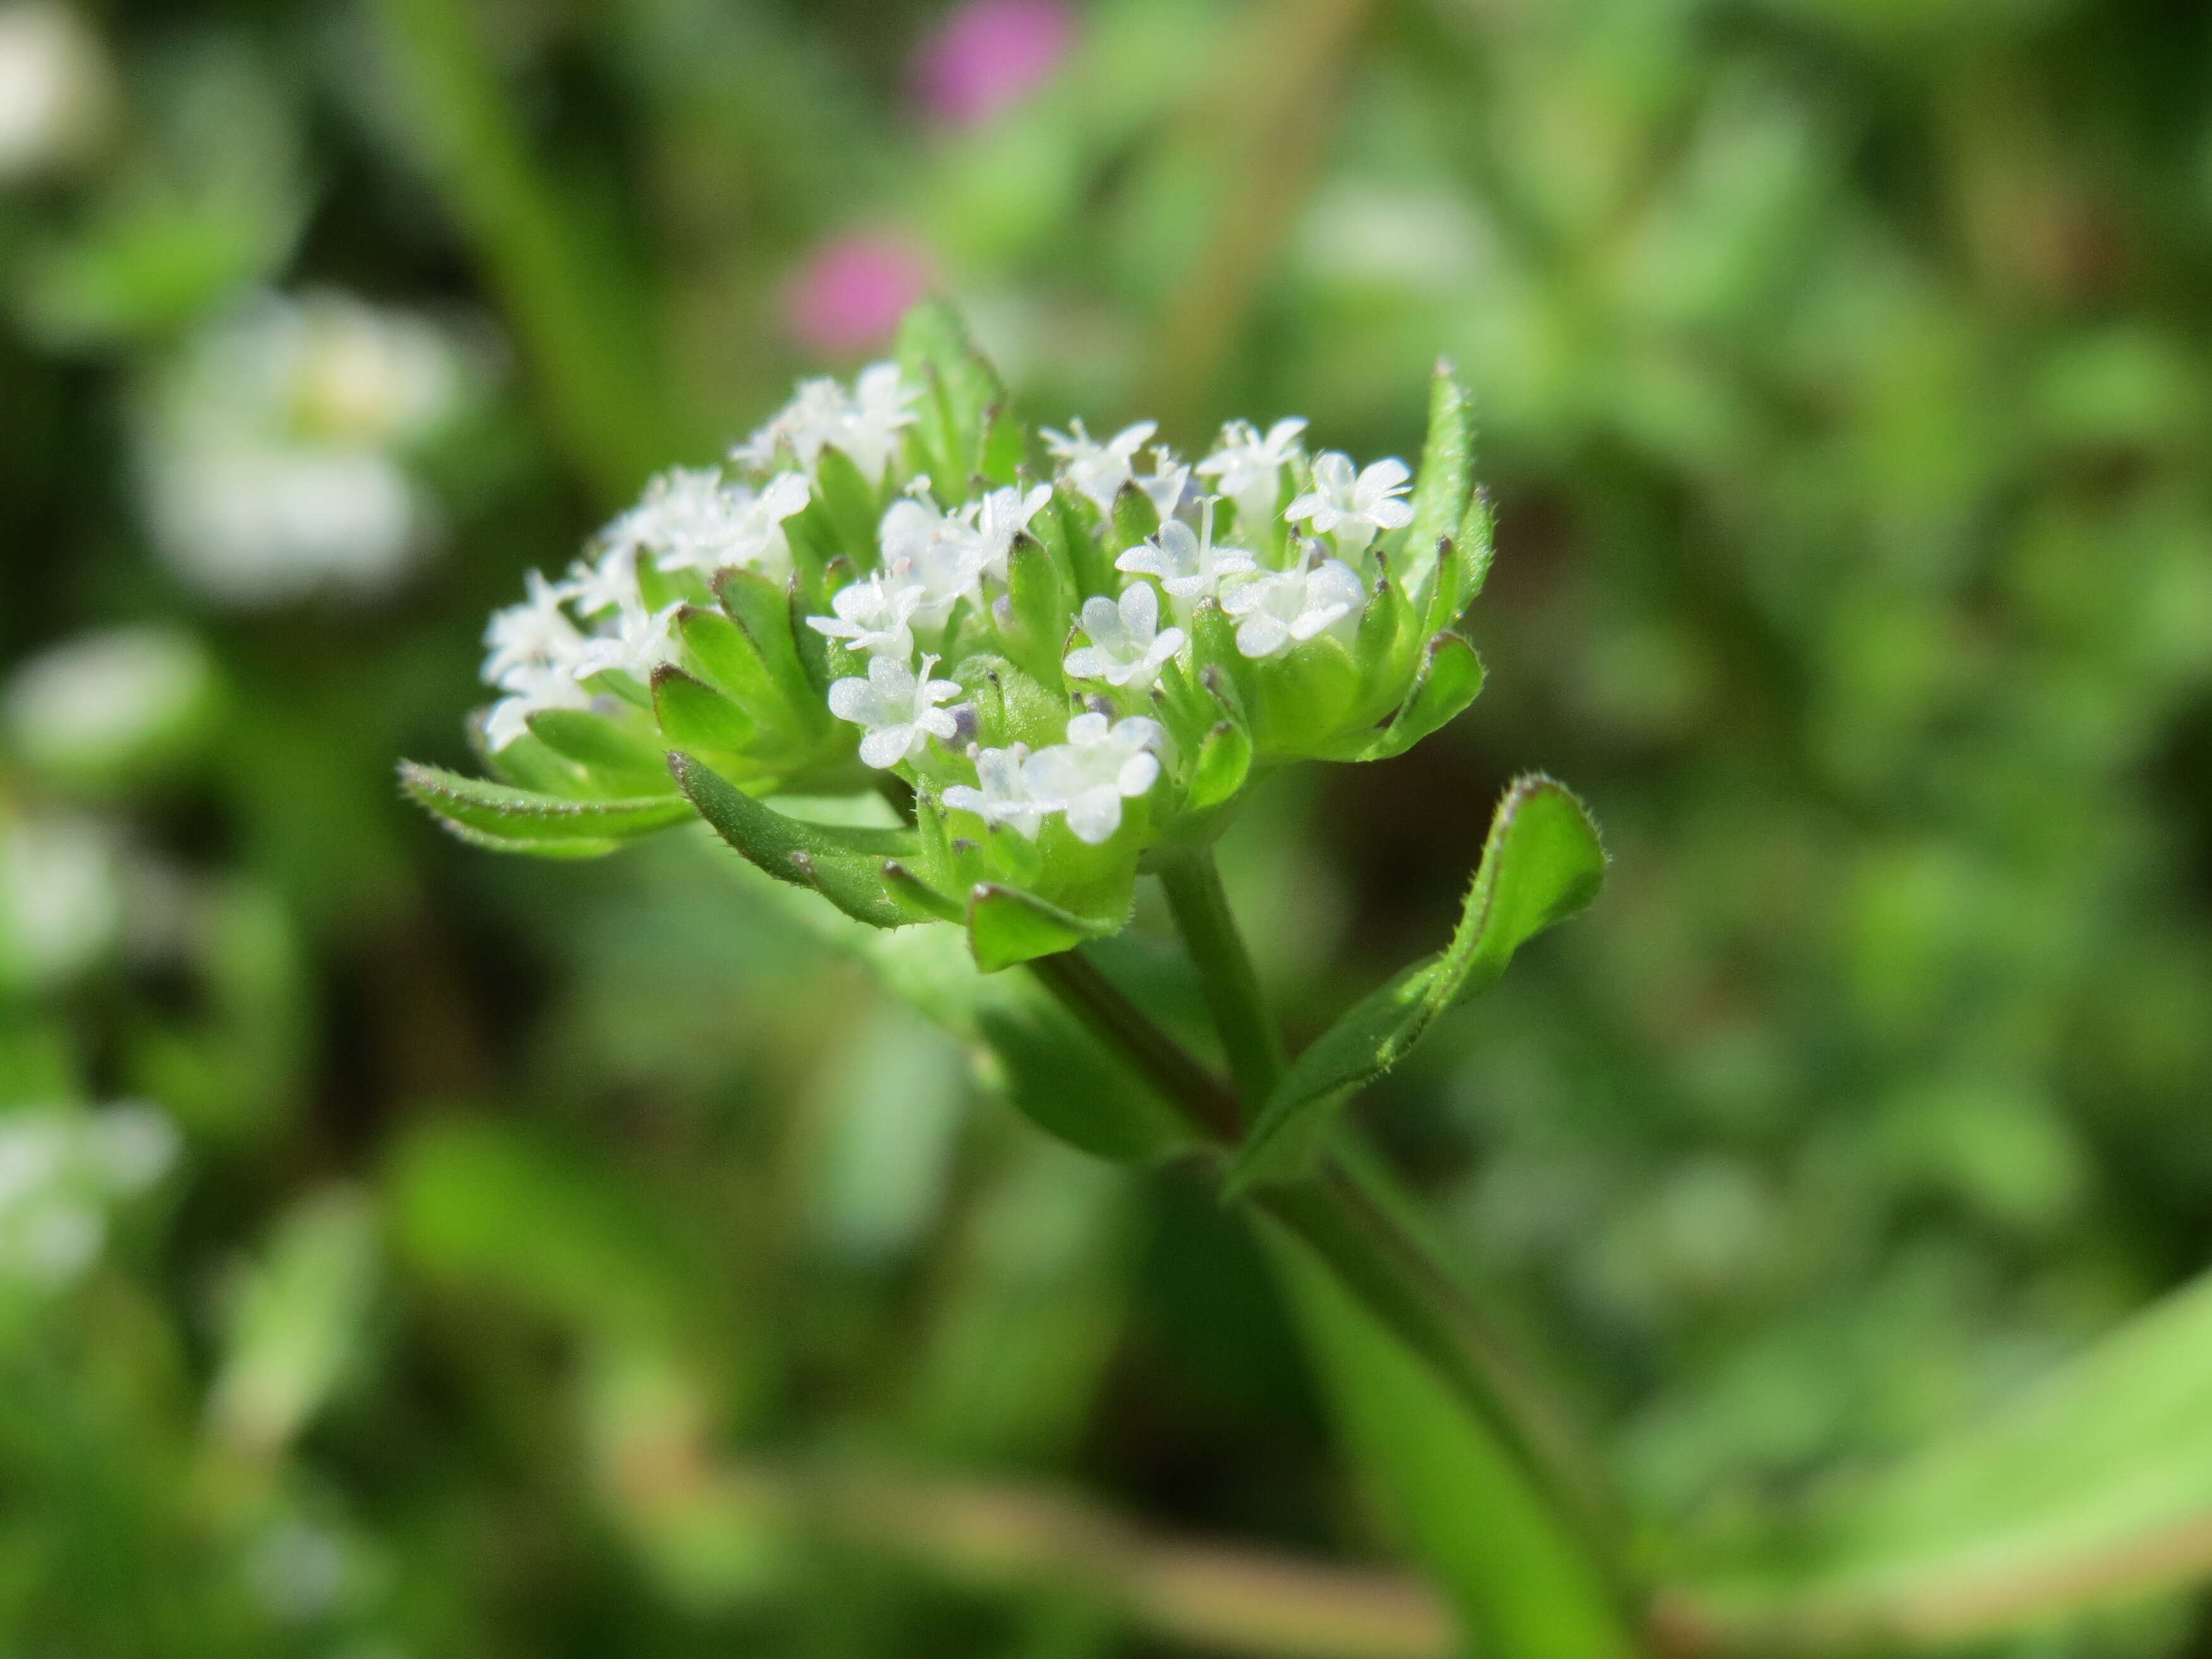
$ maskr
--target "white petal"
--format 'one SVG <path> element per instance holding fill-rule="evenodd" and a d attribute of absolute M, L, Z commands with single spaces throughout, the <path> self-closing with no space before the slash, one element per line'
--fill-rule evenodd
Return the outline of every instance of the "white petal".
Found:
<path fill-rule="evenodd" d="M 916 733 L 912 725 L 894 725 L 868 732 L 862 738 L 859 746 L 859 757 L 866 765 L 877 769 L 886 769 L 896 764 L 906 757 Z"/>
<path fill-rule="evenodd" d="M 1357 485 L 1362 494 L 1371 496 L 1390 494 L 1402 488 L 1411 477 L 1410 471 L 1403 461 L 1395 458 L 1387 458 L 1371 464 L 1360 473 Z"/>
<path fill-rule="evenodd" d="M 1104 646 L 1121 643 L 1126 637 L 1120 611 L 1114 601 L 1103 597 L 1094 596 L 1085 600 L 1081 611 L 1081 622 L 1084 631 L 1095 644 Z"/>
<path fill-rule="evenodd" d="M 1236 637 L 1239 652 L 1249 659 L 1263 659 L 1281 651 L 1291 641 L 1289 630 L 1281 621 L 1271 616 L 1262 613 L 1251 616 L 1239 625 Z"/>
<path fill-rule="evenodd" d="M 1151 639 L 1158 630 L 1158 594 L 1150 583 L 1140 581 L 1132 585 L 1121 596 L 1118 605 L 1119 617 L 1133 643 Z"/>
<path fill-rule="evenodd" d="M 1067 677 L 1082 679 L 1106 678 L 1112 671 L 1113 660 L 1097 647 L 1086 646 L 1070 652 L 1064 660 L 1063 672 Z"/>
<path fill-rule="evenodd" d="M 1142 796 L 1152 787 L 1160 771 L 1160 765 L 1157 757 L 1149 752 L 1141 752 L 1130 757 L 1121 768 L 1117 776 L 1116 786 L 1121 795 L 1128 798 Z"/>
<path fill-rule="evenodd" d="M 867 725 L 880 720 L 883 711 L 882 701 L 869 681 L 857 678 L 846 678 L 835 682 L 828 691 L 828 706 L 837 719 L 856 724 Z"/>
<path fill-rule="evenodd" d="M 1067 804 L 1066 812 L 1069 830 L 1087 844 L 1099 845 L 1111 839 L 1120 826 L 1122 812 L 1121 796 L 1111 787 L 1097 787 L 1088 790 Z"/>
<path fill-rule="evenodd" d="M 1071 717 L 1066 730 L 1066 742 L 1079 748 L 1091 746 L 1106 741 L 1109 734 L 1110 721 L 1106 714 L 1091 710 Z"/>

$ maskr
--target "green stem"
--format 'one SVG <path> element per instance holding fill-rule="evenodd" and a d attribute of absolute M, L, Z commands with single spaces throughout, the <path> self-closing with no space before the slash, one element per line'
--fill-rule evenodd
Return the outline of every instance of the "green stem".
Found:
<path fill-rule="evenodd" d="M 1262 998 L 1252 962 L 1229 905 L 1211 848 L 1164 860 L 1158 871 L 1172 913 L 1200 978 L 1207 1004 L 1220 1036 L 1244 1111 L 1249 1117 L 1263 1108 L 1286 1067 L 1282 1039 Z"/>
<path fill-rule="evenodd" d="M 1141 1011 L 1092 963 L 1075 950 L 1033 959 L 1028 965 L 1036 978 L 1086 1029 L 1127 1061 L 1206 1140 L 1224 1147 L 1234 1146 L 1240 1130 L 1237 1097 Z"/>
<path fill-rule="evenodd" d="M 1347 1133 L 1339 1137 L 1331 1158 L 1314 1176 L 1259 1188 L 1251 1201 L 1305 1242 L 1370 1310 L 1427 1362 L 1492 1433 L 1522 1473 L 1558 1506 L 1561 1520 L 1618 1585 L 1619 1528 L 1607 1482 L 1585 1443 L 1436 1249 L 1388 1164 Z M 1226 898 L 1211 848 L 1164 860 L 1158 872 L 1222 1039 L 1248 1121 L 1264 1104 L 1286 1068 L 1284 1044 L 1261 994 L 1252 961 Z"/>
<path fill-rule="evenodd" d="M 1604 1479 L 1580 1439 L 1484 1311 L 1404 1212 L 1409 1202 L 1376 1157 L 1352 1143 L 1316 1176 L 1259 1188 L 1250 1201 L 1307 1244 L 1369 1310 L 1426 1362 L 1492 1435 L 1532 1485 L 1550 1498 L 1561 1521 L 1626 1600 L 1619 1568 L 1620 1528 Z"/>
<path fill-rule="evenodd" d="M 482 265 L 540 386 L 558 435 L 604 501 L 623 501 L 670 453 L 666 420 L 653 366 L 616 321 L 624 314 L 623 283 L 537 163 L 481 31 L 477 9 L 456 0 L 377 0 L 408 100 L 410 125 L 456 221 Z"/>

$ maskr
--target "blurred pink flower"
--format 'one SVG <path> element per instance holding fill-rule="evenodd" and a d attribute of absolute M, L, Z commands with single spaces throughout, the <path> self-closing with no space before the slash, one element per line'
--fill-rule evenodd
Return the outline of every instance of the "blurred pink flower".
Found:
<path fill-rule="evenodd" d="M 914 62 L 915 79 L 922 103 L 932 114 L 957 126 L 979 126 L 1039 88 L 1056 70 L 1074 41 L 1075 18 L 1066 0 L 968 0 L 955 9 L 919 48 Z"/>
<path fill-rule="evenodd" d="M 910 240 L 881 232 L 857 231 L 839 234 L 818 246 L 795 276 L 787 296 L 787 320 L 792 334 L 801 344 L 828 356 L 853 355 L 870 349 L 890 338 L 905 312 L 928 289 L 932 278 L 932 266 L 924 251 Z"/>

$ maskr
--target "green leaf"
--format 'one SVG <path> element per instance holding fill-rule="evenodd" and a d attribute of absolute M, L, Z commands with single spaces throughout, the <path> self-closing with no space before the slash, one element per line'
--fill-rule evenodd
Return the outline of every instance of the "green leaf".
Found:
<path fill-rule="evenodd" d="M 1110 543 L 1104 550 L 1106 564 L 1113 565 L 1121 552 L 1140 545 L 1157 534 L 1160 528 L 1160 516 L 1150 496 L 1133 481 L 1124 483 L 1115 499 L 1109 524 Z M 1108 585 L 1097 591 L 1109 598 L 1118 593 L 1118 578 L 1108 577 Z"/>
<path fill-rule="evenodd" d="M 835 445 L 825 445 L 818 453 L 815 468 L 815 498 L 821 505 L 830 523 L 839 550 L 859 558 L 872 558 L 878 544 L 878 507 L 877 495 L 850 458 Z M 757 582 L 767 580 L 755 573 L 738 573 L 752 575 Z"/>
<path fill-rule="evenodd" d="M 1485 677 L 1483 665 L 1473 646 L 1462 636 L 1447 631 L 1431 638 L 1415 683 L 1389 724 L 1360 756 L 1362 760 L 1380 760 L 1400 755 L 1463 712 L 1481 690 Z"/>
<path fill-rule="evenodd" d="M 1230 799 L 1243 787 L 1249 770 L 1253 747 L 1249 734 L 1233 722 L 1224 721 L 1218 723 L 1200 743 L 1187 801 L 1188 811 L 1200 811 Z"/>
<path fill-rule="evenodd" d="M 684 1262 L 658 1222 L 653 1206 L 605 1161 L 507 1125 L 448 1119 L 422 1123 L 401 1142 L 385 1178 L 395 1244 L 416 1269 L 434 1282 L 490 1291 L 565 1326 L 610 1335 L 660 1337 L 681 1328 L 687 1279 Z"/>
<path fill-rule="evenodd" d="M 999 629 L 1011 659 L 1044 687 L 1056 693 L 1064 689 L 1061 667 L 1076 602 L 1066 574 L 1042 544 L 1027 534 L 1018 537 L 1010 550 L 1008 592 L 1004 602 L 1006 615 Z"/>
<path fill-rule="evenodd" d="M 913 853 L 915 842 L 911 831 L 846 829 L 805 823 L 786 817 L 750 797 L 690 754 L 676 753 L 669 760 L 679 788 L 726 842 L 765 872 L 783 881 L 817 890 L 848 915 L 881 928 L 912 923 L 914 916 L 884 891 L 883 860 Z"/>
<path fill-rule="evenodd" d="M 683 820 L 690 815 L 686 803 L 674 797 L 598 799 L 575 799 L 511 787 L 412 763 L 400 764 L 402 789 L 462 840 L 490 849 L 568 858 L 598 856 L 616 850 L 623 842 Z"/>
<path fill-rule="evenodd" d="M 971 892 L 966 915 L 970 950 L 978 967 L 986 974 L 1066 949 L 1117 931 L 1115 924 L 1079 916 L 1022 890 L 996 884 L 981 884 Z"/>
<path fill-rule="evenodd" d="M 1464 1632 L 1462 1650 L 1534 1659 L 1627 1659 L 1638 1650 L 1599 1574 L 1573 1536 L 1526 1479 L 1495 1434 L 1440 1382 L 1435 1370 L 1356 1299 L 1307 1247 L 1273 1221 L 1263 1221 L 1261 1234 L 1284 1285 L 1346 1447 L 1451 1602 Z"/>
<path fill-rule="evenodd" d="M 1595 829 L 1577 797 L 1553 779 L 1532 775 L 1515 781 L 1499 805 L 1456 930 L 1445 950 L 1408 968 L 1354 1006 L 1298 1057 L 1262 1109 L 1227 1178 L 1231 1197 L 1262 1182 L 1306 1170 L 1348 1092 L 1390 1068 L 1418 1043 L 1437 1013 L 1494 984 L 1522 944 L 1589 904 L 1602 880 L 1607 859 Z"/>
<path fill-rule="evenodd" d="M 1885 1470 L 1851 1484 L 1816 1516 L 1783 1567 L 1723 1577 L 1684 1593 L 1686 1611 L 1755 1651 L 1972 1644 L 2094 1604 L 2199 1581 L 2212 1574 L 2212 1274 L 2205 1274 L 2152 1305 L 1988 1413 Z"/>
<path fill-rule="evenodd" d="M 756 572 L 731 568 L 717 574 L 714 589 L 725 614 L 739 629 L 781 706 L 798 720 L 826 726 L 830 718 L 821 702 L 823 690 L 817 685 L 801 656 L 799 630 L 817 642 L 823 637 L 794 618 L 793 593 L 784 586 Z M 732 695 L 744 696 L 743 687 L 727 686 Z"/>
<path fill-rule="evenodd" d="M 1419 570 L 1434 556 L 1437 543 L 1458 528 L 1470 498 L 1474 434 L 1472 400 L 1448 362 L 1438 361 L 1432 374 L 1429 428 L 1412 497 L 1413 516 L 1404 547 L 1409 569 Z"/>
<path fill-rule="evenodd" d="M 669 664 L 654 669 L 652 683 L 656 716 L 669 744 L 686 749 L 708 749 L 728 755 L 742 755 L 754 745 L 758 732 L 737 703 L 717 690 Z"/>
<path fill-rule="evenodd" d="M 971 477 L 986 468 L 986 428 L 992 410 L 1006 404 L 1007 393 L 994 368 L 975 348 L 957 312 L 943 300 L 932 298 L 912 307 L 902 325 L 894 355 L 905 379 L 924 390 L 916 427 L 920 441 L 945 489 L 957 494 L 966 489 Z"/>
<path fill-rule="evenodd" d="M 638 795 L 672 793 L 661 747 L 599 715 L 582 709 L 548 708 L 529 717 L 528 730 L 553 752 L 588 769 L 596 782 Z"/>

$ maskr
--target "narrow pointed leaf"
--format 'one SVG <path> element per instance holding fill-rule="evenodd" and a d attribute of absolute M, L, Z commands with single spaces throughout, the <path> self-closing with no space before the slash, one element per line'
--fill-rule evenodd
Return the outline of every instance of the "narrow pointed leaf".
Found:
<path fill-rule="evenodd" d="M 676 797 L 604 799 L 574 799 L 507 787 L 412 763 L 402 763 L 400 778 L 404 791 L 461 838 L 487 848 L 555 857 L 589 857 L 612 851 L 623 842 L 681 821 L 690 814 L 686 804 Z"/>
<path fill-rule="evenodd" d="M 970 949 L 978 967 L 986 974 L 1065 950 L 1115 931 L 1114 925 L 1075 915 L 1023 890 L 994 884 L 977 885 L 969 898 L 967 918 Z"/>
<path fill-rule="evenodd" d="M 1413 517 L 1405 545 L 1407 570 L 1418 579 L 1426 574 L 1425 565 L 1433 557 L 1437 541 L 1454 533 L 1466 512 L 1472 486 L 1474 425 L 1472 400 L 1449 362 L 1438 362 L 1432 374 L 1429 429 L 1412 496 Z"/>
<path fill-rule="evenodd" d="M 1232 1194 L 1261 1182 L 1304 1172 L 1350 1091 L 1389 1069 L 1417 1044 L 1437 1013 L 1494 983 L 1522 944 L 1586 906 L 1597 892 L 1607 860 L 1595 828 L 1576 796 L 1553 780 L 1533 775 L 1516 781 L 1500 804 L 1454 937 L 1444 951 L 1413 965 L 1354 1006 L 1297 1058 L 1262 1109 L 1228 1177 Z"/>
<path fill-rule="evenodd" d="M 1683 1610 L 1744 1651 L 1859 1651 L 1977 1644 L 2081 1609 L 2212 1577 L 2212 1274 L 2205 1274 L 2149 1307 L 1988 1413 L 1841 1492 L 1804 1529 L 1786 1567 L 1698 1584 L 1680 1596 Z"/>
<path fill-rule="evenodd" d="M 1233 723 L 1221 721 L 1209 732 L 1200 744 L 1187 802 L 1190 811 L 1200 811 L 1230 799 L 1242 787 L 1249 771 L 1253 749 L 1249 734 Z"/>
<path fill-rule="evenodd" d="M 670 757 L 671 771 L 687 799 L 730 845 L 764 872 L 785 882 L 816 890 L 847 915 L 880 928 L 906 925 L 915 919 L 884 891 L 882 872 L 883 860 L 914 850 L 911 832 L 848 830 L 807 823 L 786 817 L 750 797 L 690 754 L 677 753 Z"/>
<path fill-rule="evenodd" d="M 663 665 L 654 671 L 653 684 L 656 715 L 670 745 L 688 749 L 708 749 L 734 757 L 753 747 L 759 735 L 757 728 L 736 703 L 719 691 L 672 665 Z"/>
<path fill-rule="evenodd" d="M 974 346 L 957 312 L 942 300 L 930 299 L 911 308 L 902 325 L 894 354 L 905 380 L 923 390 L 915 428 L 933 471 L 940 471 L 949 488 L 963 486 L 971 474 L 987 470 L 985 432 L 991 410 L 1006 404 L 1006 392 L 995 370 Z"/>
<path fill-rule="evenodd" d="M 961 922 L 965 919 L 960 902 L 931 886 L 904 862 L 897 860 L 884 860 L 880 872 L 884 887 L 895 900 L 907 906 L 920 919 Z"/>
<path fill-rule="evenodd" d="M 858 558 L 872 558 L 877 545 L 878 508 L 877 495 L 852 459 L 840 448 L 826 444 L 817 456 L 815 471 L 815 497 L 829 520 L 839 550 Z"/>
<path fill-rule="evenodd" d="M 1389 726 L 1360 757 L 1365 760 L 1385 759 L 1402 753 L 1453 719 L 1474 701 L 1484 684 L 1484 667 L 1473 646 L 1460 635 L 1441 633 L 1429 642 L 1425 660 L 1413 688 Z"/>
<path fill-rule="evenodd" d="M 552 708 L 541 710 L 529 718 L 528 729 L 548 750 L 589 770 L 594 781 L 611 786 L 607 793 L 644 796 L 670 793 L 673 788 L 667 776 L 661 747 L 596 714 L 580 709 Z"/>

